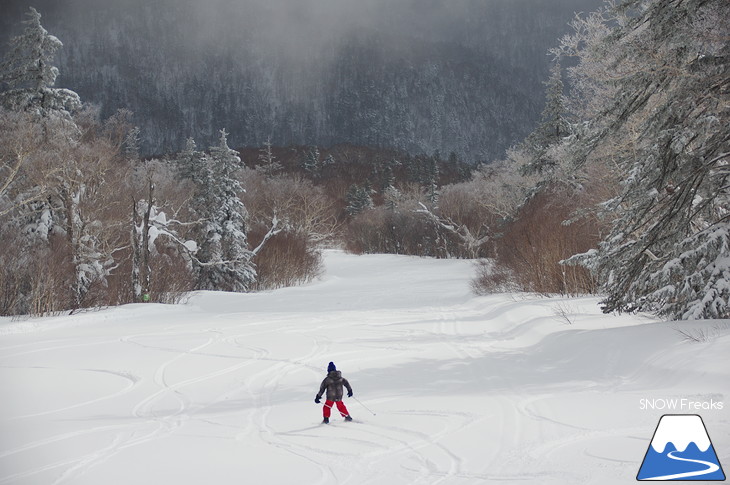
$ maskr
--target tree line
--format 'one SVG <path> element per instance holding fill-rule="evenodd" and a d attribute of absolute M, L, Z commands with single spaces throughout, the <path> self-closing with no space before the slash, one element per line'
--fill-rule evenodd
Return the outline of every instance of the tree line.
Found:
<path fill-rule="evenodd" d="M 265 145 L 232 150 L 225 130 L 204 150 L 189 138 L 182 151 L 157 158 L 139 156 L 140 133 L 125 110 L 103 120 L 72 91 L 53 87 L 58 71 L 50 62 L 61 43 L 40 26 L 40 15 L 32 10 L 24 33 L 13 40 L 11 54 L 2 67 L 0 230 L 6 248 L 0 256 L 0 314 L 37 314 L 138 301 L 175 301 L 193 289 L 248 291 L 301 283 L 315 277 L 320 269 L 322 247 L 343 245 L 350 251 L 480 259 L 474 285 L 477 292 L 514 291 L 570 294 L 601 293 L 605 311 L 651 311 L 673 319 L 730 317 L 729 170 L 727 25 L 730 7 L 720 0 L 627 0 L 575 18 L 568 33 L 551 50 L 554 65 L 545 87 L 546 102 L 538 128 L 498 160 L 477 166 L 464 164 L 456 153 L 412 155 L 399 151 L 343 144 L 329 147 Z"/>
<path fill-rule="evenodd" d="M 480 247 L 474 255 L 490 257 L 481 264 L 474 288 L 481 292 L 523 290 L 550 294 L 595 292 L 604 295 L 602 306 L 605 312 L 649 311 L 671 319 L 730 318 L 730 124 L 730 43 L 727 35 L 730 4 L 719 0 L 626 0 L 607 3 L 595 12 L 574 17 L 570 31 L 550 51 L 554 63 L 546 87 L 546 101 L 539 126 L 520 143 L 508 150 L 503 160 L 476 169 L 471 180 L 441 188 L 438 200 L 409 200 L 411 213 L 425 213 L 436 234 L 432 245 L 451 255 L 443 234 L 450 234 L 467 247 Z M 405 224 L 393 223 L 400 215 L 377 208 L 362 219 L 358 237 L 365 247 L 400 251 L 399 236 L 389 239 L 388 232 L 398 232 Z M 374 226 L 382 229 L 377 238 L 372 237 Z"/>

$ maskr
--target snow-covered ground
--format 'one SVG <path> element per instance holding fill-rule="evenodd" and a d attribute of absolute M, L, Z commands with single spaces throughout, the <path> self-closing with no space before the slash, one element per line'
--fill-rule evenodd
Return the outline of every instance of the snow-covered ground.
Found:
<path fill-rule="evenodd" d="M 185 306 L 133 305 L 77 315 L 24 321 L 0 320 L 0 484 L 155 484 L 458 484 L 477 483 L 632 484 L 662 413 L 701 414 L 721 463 L 730 464 L 730 322 L 663 323 L 644 316 L 601 315 L 596 298 L 545 298 L 516 295 L 475 296 L 470 292 L 471 262 L 391 256 L 354 256 L 329 250 L 324 277 L 310 285 L 257 294 L 196 293 Z M 313 402 L 329 361 L 334 361 L 353 386 L 355 399 L 344 399 L 356 422 L 346 424 L 338 416 L 331 425 L 321 425 L 321 406 Z M 677 409 L 646 409 L 647 404 L 677 397 Z M 677 328 L 706 342 L 689 342 Z M 688 409 L 688 402 L 698 403 L 715 409 Z"/>

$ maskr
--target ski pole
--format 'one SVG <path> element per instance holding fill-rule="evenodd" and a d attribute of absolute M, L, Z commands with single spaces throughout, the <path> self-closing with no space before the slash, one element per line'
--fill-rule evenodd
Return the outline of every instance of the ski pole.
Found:
<path fill-rule="evenodd" d="M 374 416 L 376 416 L 376 413 L 371 410 L 360 401 L 356 398 L 353 395 L 352 398 L 356 401 L 368 411 Z"/>

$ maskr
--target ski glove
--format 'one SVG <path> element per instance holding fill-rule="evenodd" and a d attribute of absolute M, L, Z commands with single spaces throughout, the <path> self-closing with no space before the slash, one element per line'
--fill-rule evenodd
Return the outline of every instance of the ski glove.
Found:
<path fill-rule="evenodd" d="M 321 400 L 320 396 L 316 396 L 314 402 L 318 404 L 320 403 L 320 398 Z"/>
<path fill-rule="evenodd" d="M 350 397 L 354 396 L 353 395 L 353 392 L 352 391 L 348 391 L 348 392 L 347 396 Z"/>

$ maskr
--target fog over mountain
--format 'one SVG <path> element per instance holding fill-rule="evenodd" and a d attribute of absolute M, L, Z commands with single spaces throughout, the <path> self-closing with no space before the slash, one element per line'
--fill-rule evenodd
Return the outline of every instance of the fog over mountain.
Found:
<path fill-rule="evenodd" d="M 4 52 L 8 38 L 20 32 L 23 16 L 31 4 L 43 14 L 43 25 L 65 43 L 57 59 L 61 74 L 56 85 L 76 90 L 85 101 L 98 104 L 106 116 L 123 107 L 131 110 L 142 131 L 144 153 L 157 153 L 178 150 L 190 135 L 203 147 L 211 143 L 220 127 L 229 130 L 231 146 L 260 145 L 270 137 L 274 145 L 351 143 L 401 149 L 414 153 L 453 152 L 470 161 L 493 159 L 532 130 L 539 118 L 550 59 L 545 52 L 558 41 L 576 11 L 591 11 L 602 3 L 597 0 L 157 0 L 2 0 L 0 7 L 0 38 Z"/>

